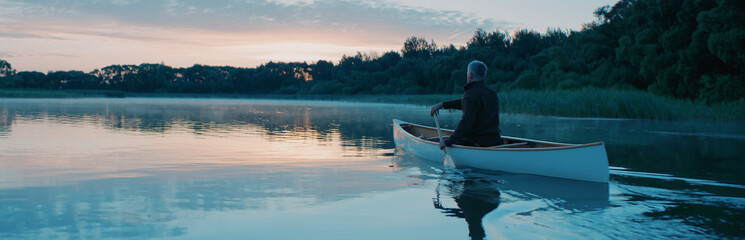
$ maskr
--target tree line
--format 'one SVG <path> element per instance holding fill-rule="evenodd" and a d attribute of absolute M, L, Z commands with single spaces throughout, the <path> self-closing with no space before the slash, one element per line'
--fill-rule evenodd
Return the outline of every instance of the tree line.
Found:
<path fill-rule="evenodd" d="M 409 37 L 400 51 L 392 51 L 381 54 L 359 52 L 355 55 L 342 57 L 337 64 L 322 59 L 314 63 L 300 62 L 269 62 L 254 68 L 196 65 L 186 68 L 175 68 L 162 64 L 112 65 L 87 73 L 80 71 L 60 71 L 44 73 L 29 71 L 16 72 L 7 61 L 0 60 L 0 88 L 119 90 L 129 92 L 152 93 L 227 93 L 260 94 L 459 94 L 465 82 L 465 67 L 471 60 L 481 60 L 488 65 L 487 83 L 498 90 L 525 89 L 547 90 L 583 88 L 587 87 L 641 90 L 682 99 L 702 100 L 710 103 L 734 101 L 745 98 L 745 1 L 739 0 L 702 1 L 698 0 L 622 0 L 611 6 L 600 7 L 594 13 L 598 20 L 587 24 L 579 31 L 548 30 L 544 33 L 523 29 L 512 34 L 498 30 L 490 32 L 479 29 L 465 45 L 457 48 L 453 45 L 440 46 L 422 37 Z"/>

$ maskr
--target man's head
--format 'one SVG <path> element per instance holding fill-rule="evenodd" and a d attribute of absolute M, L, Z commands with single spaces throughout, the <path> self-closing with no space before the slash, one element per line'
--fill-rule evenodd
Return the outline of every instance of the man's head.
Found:
<path fill-rule="evenodd" d="M 473 60 L 475 61 L 470 62 L 468 66 L 467 80 L 468 82 L 479 81 L 483 81 L 486 76 L 487 69 L 486 65 L 482 62 L 477 60 Z"/>

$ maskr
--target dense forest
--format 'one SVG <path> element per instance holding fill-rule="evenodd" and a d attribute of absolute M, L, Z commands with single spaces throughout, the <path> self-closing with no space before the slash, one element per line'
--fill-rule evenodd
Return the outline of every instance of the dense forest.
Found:
<path fill-rule="evenodd" d="M 548 30 L 545 34 L 523 29 L 512 34 L 498 30 L 491 32 L 478 29 L 464 47 L 440 46 L 421 37 L 409 37 L 400 52 L 393 51 L 382 54 L 359 52 L 355 55 L 342 57 L 337 64 L 324 60 L 313 63 L 299 62 L 270 62 L 254 68 L 196 65 L 186 68 L 175 68 L 162 64 L 112 65 L 87 73 L 79 71 L 34 72 L 24 71 L 16 72 L 7 61 L 0 60 L 0 88 L 115 90 L 143 93 L 230 93 L 253 94 L 451 94 L 461 92 L 465 81 L 465 66 L 472 60 L 481 60 L 489 66 L 486 82 L 499 91 L 522 89 L 551 90 L 586 88 L 636 89 L 674 98 L 706 101 L 710 103 L 736 101 L 745 97 L 745 0 L 622 0 L 612 6 L 605 6 L 596 10 L 597 21 L 587 24 L 579 31 Z"/>

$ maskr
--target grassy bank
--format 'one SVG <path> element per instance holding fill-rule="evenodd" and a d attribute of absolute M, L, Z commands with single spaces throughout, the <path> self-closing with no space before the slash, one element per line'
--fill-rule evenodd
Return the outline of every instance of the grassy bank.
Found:
<path fill-rule="evenodd" d="M 519 90 L 499 93 L 500 103 L 500 111 L 506 113 L 519 113 L 539 115 L 571 117 L 628 118 L 671 120 L 692 119 L 735 120 L 745 120 L 745 99 L 731 103 L 707 105 L 705 102 L 684 100 L 663 97 L 640 91 L 625 91 L 601 89 L 585 89 L 581 90 L 537 91 Z M 372 96 L 352 96 L 338 99 L 348 101 L 394 103 L 404 103 L 430 106 L 442 101 L 461 97 L 461 95 L 408 95 L 402 96 L 390 95 Z"/>
<path fill-rule="evenodd" d="M 541 91 L 518 90 L 499 93 L 501 112 L 570 117 L 629 118 L 674 120 L 687 119 L 745 120 L 745 100 L 724 104 L 716 104 L 708 105 L 703 102 L 667 98 L 640 91 L 625 91 L 602 89 L 584 89 L 579 90 Z M 210 98 L 276 99 L 291 100 L 318 100 L 379 103 L 397 103 L 430 106 L 442 101 L 461 97 L 461 95 L 258 95 L 236 94 L 182 94 L 160 93 L 126 93 L 118 91 L 71 91 L 0 89 L 0 98 L 73 98 L 96 97 L 127 97 Z"/>
<path fill-rule="evenodd" d="M 658 119 L 703 119 L 726 120 L 745 120 L 745 100 L 724 104 L 716 104 L 708 105 L 704 102 L 684 100 L 663 97 L 640 91 L 625 91 L 601 89 L 585 89 L 581 90 L 543 91 L 513 91 L 500 94 L 500 105 L 504 112 L 573 117 L 629 118 Z"/>

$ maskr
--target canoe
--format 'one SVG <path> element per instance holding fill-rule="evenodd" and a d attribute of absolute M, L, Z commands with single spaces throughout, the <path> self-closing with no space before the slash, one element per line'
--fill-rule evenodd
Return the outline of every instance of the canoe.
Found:
<path fill-rule="evenodd" d="M 491 147 L 478 147 L 455 145 L 447 149 L 456 167 L 468 167 L 507 172 L 530 174 L 595 182 L 608 182 L 609 176 L 608 158 L 603 142 L 599 142 L 584 144 L 568 144 L 506 136 L 502 136 L 504 144 Z M 397 148 L 410 152 L 424 159 L 441 162 L 443 161 L 443 153 L 439 148 L 436 128 L 405 122 L 394 118 L 393 123 L 394 142 Z M 453 130 L 442 129 L 443 136 L 449 136 Z"/>
<path fill-rule="evenodd" d="M 444 176 L 437 178 L 438 182 L 456 182 L 469 181 L 474 185 L 497 183 L 495 186 L 483 187 L 479 189 L 495 188 L 501 192 L 511 191 L 510 195 L 517 195 L 532 199 L 539 198 L 552 200 L 553 204 L 563 209 L 571 209 L 576 212 L 593 210 L 608 207 L 609 203 L 609 183 L 582 181 L 570 179 L 549 177 L 530 174 L 520 174 L 501 172 L 497 174 L 490 174 L 484 171 L 467 171 L 458 177 Z M 442 160 L 436 162 L 424 159 L 409 152 L 397 149 L 391 159 L 391 166 L 394 172 L 405 172 L 410 178 L 417 178 L 423 181 L 429 180 L 441 173 L 438 169 L 442 167 Z M 419 169 L 413 171 L 408 169 Z"/>

